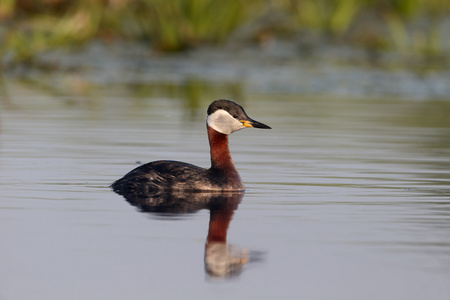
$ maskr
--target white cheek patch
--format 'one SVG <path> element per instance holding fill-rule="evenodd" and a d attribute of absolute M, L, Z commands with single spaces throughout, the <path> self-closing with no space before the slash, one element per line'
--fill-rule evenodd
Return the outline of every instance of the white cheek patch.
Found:
<path fill-rule="evenodd" d="M 207 117 L 207 125 L 219 132 L 225 134 L 229 134 L 235 131 L 245 128 L 242 123 L 237 120 L 231 116 L 228 112 L 222 109 L 219 109 Z"/>

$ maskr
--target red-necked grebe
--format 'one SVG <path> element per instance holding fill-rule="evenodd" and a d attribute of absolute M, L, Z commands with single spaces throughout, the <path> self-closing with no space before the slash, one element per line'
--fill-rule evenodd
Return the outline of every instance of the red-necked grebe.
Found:
<path fill-rule="evenodd" d="M 271 129 L 271 127 L 250 118 L 241 106 L 232 101 L 220 99 L 213 102 L 209 105 L 207 112 L 207 130 L 210 147 L 211 163 L 211 167 L 206 169 L 190 164 L 182 162 L 164 160 L 151 162 L 138 167 L 127 174 L 122 178 L 114 182 L 111 186 L 113 190 L 122 195 L 131 194 L 141 194 L 165 191 L 199 191 L 243 191 L 245 187 L 240 176 L 233 163 L 228 144 L 228 135 L 235 131 L 248 127 Z"/>

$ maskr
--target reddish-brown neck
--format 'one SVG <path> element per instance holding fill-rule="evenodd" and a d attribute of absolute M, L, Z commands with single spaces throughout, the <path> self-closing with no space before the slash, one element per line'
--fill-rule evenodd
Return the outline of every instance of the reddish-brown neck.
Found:
<path fill-rule="evenodd" d="M 213 242 L 221 242 L 226 243 L 227 235 L 227 230 L 231 221 L 232 217 L 234 213 L 234 210 L 217 210 L 215 211 L 211 210 L 210 215 L 209 229 L 208 234 L 207 241 L 208 243 Z"/>
<path fill-rule="evenodd" d="M 207 129 L 210 147 L 211 161 L 211 169 L 233 170 L 237 170 L 236 169 L 233 163 L 228 144 L 228 135 L 220 133 L 207 125 Z"/>

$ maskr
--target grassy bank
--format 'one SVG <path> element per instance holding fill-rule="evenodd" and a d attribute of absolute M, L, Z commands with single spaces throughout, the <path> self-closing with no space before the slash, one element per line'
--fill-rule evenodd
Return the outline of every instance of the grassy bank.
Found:
<path fill-rule="evenodd" d="M 21 63 L 33 63 L 38 54 L 55 48 L 66 47 L 74 48 L 94 39 L 114 40 L 119 39 L 148 43 L 149 47 L 162 51 L 180 51 L 204 45 L 219 45 L 228 41 L 229 37 L 244 28 L 253 28 L 244 35 L 245 42 L 263 43 L 269 39 L 282 37 L 287 39 L 300 36 L 313 36 L 315 40 L 328 43 L 342 43 L 365 48 L 369 51 L 395 50 L 415 58 L 448 58 L 450 50 L 450 36 L 444 34 L 444 28 L 449 26 L 447 19 L 450 14 L 450 0 L 278 0 L 255 1 L 232 0 L 224 1 L 202 0 L 41 0 L 1 0 L 0 5 L 0 56 L 10 64 Z"/>

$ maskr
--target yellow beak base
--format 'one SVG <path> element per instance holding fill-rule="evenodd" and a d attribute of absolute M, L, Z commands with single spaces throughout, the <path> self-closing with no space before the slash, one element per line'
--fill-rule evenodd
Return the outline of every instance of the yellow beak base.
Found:
<path fill-rule="evenodd" d="M 251 121 L 244 120 L 240 120 L 240 121 L 243 125 L 245 127 L 253 127 L 253 125 L 249 122 Z"/>

